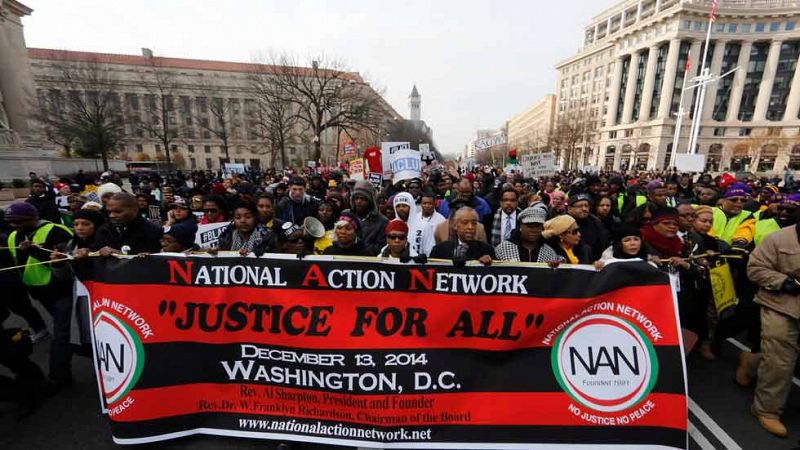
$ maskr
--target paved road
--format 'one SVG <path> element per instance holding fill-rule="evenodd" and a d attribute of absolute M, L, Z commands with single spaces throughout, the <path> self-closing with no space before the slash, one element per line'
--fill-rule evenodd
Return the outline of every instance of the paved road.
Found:
<path fill-rule="evenodd" d="M 706 361 L 695 355 L 690 356 L 688 369 L 690 402 L 689 449 L 709 450 L 713 449 L 780 450 L 800 449 L 800 380 L 796 378 L 786 411 L 784 420 L 792 435 L 789 439 L 777 439 L 762 430 L 755 419 L 748 413 L 752 390 L 738 387 L 732 380 L 741 342 L 726 342 L 723 354 L 713 361 Z M 31 417 L 21 422 L 14 420 L 11 404 L 0 404 L 0 449 L 119 449 L 113 444 L 105 416 L 99 415 L 96 385 L 92 377 L 92 368 L 90 359 L 75 357 L 74 371 L 77 382 L 74 388 L 48 400 L 44 407 Z M 202 436 L 136 447 L 140 449 L 271 449 L 275 447 L 264 441 Z M 36 345 L 34 358 L 42 367 L 46 366 L 46 343 Z M 6 325 L 13 325 L 14 317 Z"/>

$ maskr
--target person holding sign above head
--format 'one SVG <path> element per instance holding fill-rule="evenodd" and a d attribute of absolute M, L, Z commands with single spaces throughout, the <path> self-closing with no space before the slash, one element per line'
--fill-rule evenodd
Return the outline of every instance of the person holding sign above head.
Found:
<path fill-rule="evenodd" d="M 442 242 L 433 247 L 430 258 L 449 259 L 455 262 L 463 263 L 468 260 L 477 260 L 482 264 L 489 266 L 495 258 L 494 249 L 488 244 L 482 241 L 476 240 L 478 225 L 478 214 L 472 207 L 464 206 L 454 212 L 454 230 L 456 235 L 456 239 Z"/>

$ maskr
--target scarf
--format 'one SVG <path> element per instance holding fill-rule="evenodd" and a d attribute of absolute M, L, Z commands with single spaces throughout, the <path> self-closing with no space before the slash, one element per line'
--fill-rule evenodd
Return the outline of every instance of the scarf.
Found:
<path fill-rule="evenodd" d="M 233 230 L 231 249 L 233 251 L 237 251 L 245 248 L 249 254 L 255 246 L 263 241 L 266 233 L 266 228 L 262 225 L 257 225 L 255 229 L 251 233 L 246 242 L 238 230 Z"/>
<path fill-rule="evenodd" d="M 683 246 L 683 244 L 679 237 L 668 238 L 663 236 L 656 231 L 651 224 L 645 224 L 641 229 L 642 238 L 646 243 L 650 245 L 663 256 L 668 257 L 680 256 Z"/>

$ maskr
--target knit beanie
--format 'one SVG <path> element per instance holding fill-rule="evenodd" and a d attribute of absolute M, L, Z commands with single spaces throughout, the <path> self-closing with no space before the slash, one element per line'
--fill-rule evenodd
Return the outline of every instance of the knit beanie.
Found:
<path fill-rule="evenodd" d="M 100 227 L 104 223 L 104 218 L 101 212 L 96 210 L 88 209 L 78 209 L 73 215 L 73 220 L 82 219 L 87 220 L 93 223 L 96 229 Z"/>
<path fill-rule="evenodd" d="M 113 194 L 117 193 L 122 192 L 122 189 L 117 185 L 113 183 L 106 183 L 101 185 L 97 189 L 97 193 L 98 197 L 102 199 L 103 196 L 110 193 Z"/>
<path fill-rule="evenodd" d="M 21 220 L 38 219 L 38 210 L 32 204 L 25 202 L 17 202 L 10 205 L 6 211 L 5 218 L 6 221 Z"/>
<path fill-rule="evenodd" d="M 389 221 L 384 230 L 387 235 L 392 232 L 399 232 L 403 233 L 407 235 L 409 231 L 408 225 L 404 221 L 400 219 L 394 219 Z"/>

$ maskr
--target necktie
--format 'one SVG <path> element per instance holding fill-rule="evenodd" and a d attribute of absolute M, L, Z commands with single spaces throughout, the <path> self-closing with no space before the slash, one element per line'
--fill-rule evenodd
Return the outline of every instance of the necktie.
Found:
<path fill-rule="evenodd" d="M 507 216 L 506 223 L 504 231 L 503 240 L 510 240 L 511 234 L 512 229 L 511 216 Z"/>
<path fill-rule="evenodd" d="M 469 247 L 467 243 L 459 243 L 456 249 L 454 256 L 457 257 L 466 257 L 467 252 Z"/>

